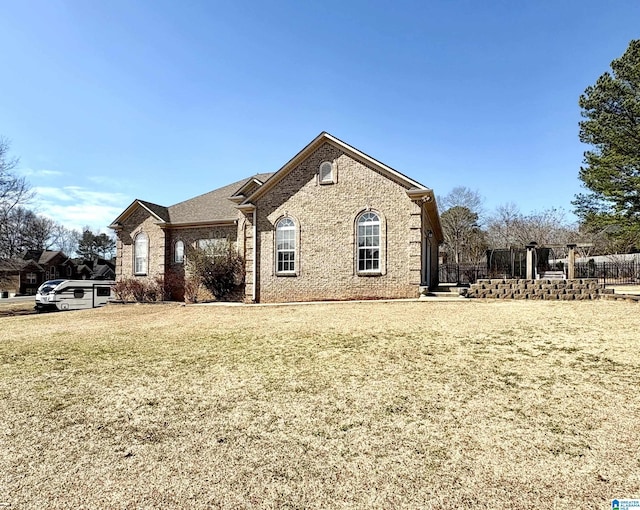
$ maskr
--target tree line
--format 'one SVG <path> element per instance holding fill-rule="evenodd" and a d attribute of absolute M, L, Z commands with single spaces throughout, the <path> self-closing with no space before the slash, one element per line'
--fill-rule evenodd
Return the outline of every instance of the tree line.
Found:
<path fill-rule="evenodd" d="M 448 194 L 438 199 L 441 210 L 441 220 L 444 236 L 443 250 L 449 263 L 481 264 L 485 259 L 487 250 L 496 249 L 524 248 L 527 244 L 534 242 L 541 246 L 565 246 L 570 243 L 582 243 L 582 249 L 592 254 L 594 249 L 607 249 L 598 245 L 593 237 L 584 236 L 577 225 L 572 224 L 566 220 L 566 213 L 562 209 L 554 208 L 528 213 L 521 212 L 515 203 L 506 203 L 487 213 L 483 207 L 483 199 L 479 192 L 461 186 L 455 188 Z"/>
<path fill-rule="evenodd" d="M 105 233 L 94 233 L 88 225 L 81 231 L 69 228 L 47 217 L 36 213 L 28 206 L 36 199 L 35 194 L 25 178 L 17 174 L 15 170 L 18 164 L 18 158 L 10 156 L 8 139 L 0 136 L 0 259 L 11 259 L 19 257 L 27 251 L 36 250 L 59 250 L 70 256 L 91 260 L 99 257 L 109 259 L 115 256 L 115 240 Z"/>

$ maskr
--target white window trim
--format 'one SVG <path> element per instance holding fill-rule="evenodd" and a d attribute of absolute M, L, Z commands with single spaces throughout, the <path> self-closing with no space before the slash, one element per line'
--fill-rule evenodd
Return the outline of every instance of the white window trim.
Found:
<path fill-rule="evenodd" d="M 298 276 L 300 267 L 299 248 L 299 222 L 294 218 L 290 216 L 282 216 L 275 222 L 274 237 L 274 270 L 276 276 Z M 294 234 L 294 246 L 293 250 L 278 250 L 278 226 L 283 220 L 288 220 L 292 222 L 292 226 L 284 227 L 288 230 L 292 230 Z M 294 268 L 293 270 L 279 270 L 278 255 L 280 251 L 292 252 L 294 256 L 293 264 Z"/>
<path fill-rule="evenodd" d="M 174 263 L 178 264 L 182 264 L 184 263 L 185 249 L 185 245 L 183 240 L 177 240 L 174 244 Z M 178 252 L 178 247 L 179 243 L 181 245 L 181 249 L 180 258 L 178 258 L 179 250 Z"/>
<path fill-rule="evenodd" d="M 386 221 L 384 216 L 377 210 L 368 208 L 359 212 L 356 216 L 354 223 L 354 271 L 356 275 L 363 276 L 380 276 L 386 274 Z M 378 268 L 374 269 L 360 269 L 360 263 L 359 230 L 358 228 L 360 219 L 367 213 L 374 213 L 378 218 Z"/>
<path fill-rule="evenodd" d="M 318 168 L 318 183 L 321 185 L 335 184 L 337 181 L 337 166 L 335 162 L 329 161 L 323 161 Z M 331 171 L 330 178 L 323 178 L 322 169 L 326 164 L 330 165 Z"/>
<path fill-rule="evenodd" d="M 149 236 L 145 232 L 141 231 L 136 234 L 134 238 L 133 261 L 133 271 L 134 275 L 139 276 L 144 276 L 148 274 L 149 266 L 149 245 L 150 247 Z M 138 256 L 137 241 L 140 236 L 144 236 L 146 240 L 146 253 L 144 254 L 144 258 Z M 144 267 L 142 271 L 138 271 L 137 264 L 137 259 L 140 258 L 144 260 Z"/>

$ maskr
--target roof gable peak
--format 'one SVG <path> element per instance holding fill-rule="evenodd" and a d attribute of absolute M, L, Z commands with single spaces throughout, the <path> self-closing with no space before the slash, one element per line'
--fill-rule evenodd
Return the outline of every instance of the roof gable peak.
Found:
<path fill-rule="evenodd" d="M 325 143 L 329 143 L 346 153 L 351 157 L 376 169 L 388 178 L 397 182 L 409 189 L 429 190 L 425 186 L 350 145 L 325 131 L 323 131 L 318 135 L 266 181 L 263 185 L 251 193 L 242 204 L 248 204 L 259 198 L 272 188 L 279 182 L 299 164 Z"/>

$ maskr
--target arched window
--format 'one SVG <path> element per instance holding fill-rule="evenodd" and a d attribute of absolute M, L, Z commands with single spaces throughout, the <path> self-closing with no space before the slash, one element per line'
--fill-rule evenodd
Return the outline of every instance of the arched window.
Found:
<path fill-rule="evenodd" d="M 326 162 L 321 163 L 319 170 L 319 179 L 321 184 L 326 184 L 335 182 L 334 179 L 334 167 L 332 163 L 328 161 L 324 161 Z"/>
<path fill-rule="evenodd" d="M 363 212 L 357 220 L 357 268 L 358 272 L 380 272 L 380 220 L 378 215 L 373 212 Z"/>
<path fill-rule="evenodd" d="M 174 259 L 175 263 L 183 263 L 184 261 L 184 242 L 181 240 L 177 240 L 174 246 Z"/>
<path fill-rule="evenodd" d="M 294 221 L 289 218 L 283 218 L 276 224 L 276 272 L 294 274 L 296 270 L 296 229 Z"/>
<path fill-rule="evenodd" d="M 134 274 L 141 275 L 147 274 L 148 266 L 148 250 L 149 246 L 148 237 L 143 231 L 135 237 L 134 246 Z"/>

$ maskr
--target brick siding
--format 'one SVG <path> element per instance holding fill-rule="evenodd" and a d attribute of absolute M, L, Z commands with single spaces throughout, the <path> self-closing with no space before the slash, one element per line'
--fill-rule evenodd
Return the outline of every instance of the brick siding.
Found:
<path fill-rule="evenodd" d="M 158 226 L 154 217 L 141 206 L 122 221 L 123 225 L 118 229 L 116 275 L 117 279 L 133 277 L 150 281 L 166 273 L 176 281 L 184 283 L 184 265 L 174 262 L 174 245 L 177 240 L 183 240 L 186 246 L 195 246 L 199 239 L 229 239 L 237 242 L 238 251 L 245 257 L 246 275 L 244 301 L 253 302 L 254 292 L 257 302 L 276 302 L 387 298 L 418 298 L 422 278 L 422 240 L 431 228 L 425 208 L 407 197 L 407 186 L 354 159 L 335 145 L 324 143 L 255 201 L 258 232 L 256 248 L 253 239 L 253 214 L 238 212 L 238 224 L 187 228 L 168 227 L 164 230 Z M 365 275 L 357 273 L 356 220 L 359 214 L 367 210 L 376 211 L 381 221 L 381 272 L 375 275 Z M 290 216 L 296 222 L 296 274 L 292 276 L 277 275 L 275 264 L 275 223 L 284 216 Z M 141 230 L 149 236 L 148 275 L 134 276 L 133 244 L 135 237 Z M 325 161 L 333 161 L 336 183 L 319 185 L 317 175 L 320 164 Z M 437 241 L 431 244 L 431 267 L 432 285 L 437 283 Z M 253 278 L 254 252 L 258 255 L 255 264 L 258 278 Z M 173 298 L 181 299 L 178 291 Z"/>
<path fill-rule="evenodd" d="M 421 207 L 407 198 L 406 188 L 350 157 L 332 145 L 325 143 L 289 173 L 274 187 L 257 200 L 258 248 L 259 252 L 257 297 L 260 302 L 280 302 L 314 300 L 418 297 L 421 274 Z M 381 222 L 382 274 L 375 276 L 359 275 L 356 270 L 355 224 L 357 216 L 368 208 L 379 214 Z M 275 268 L 275 224 L 282 216 L 288 216 L 295 220 L 297 229 L 297 274 L 293 276 L 277 276 Z M 252 227 L 250 215 L 247 219 L 244 238 L 247 243 L 247 300 L 251 300 L 252 284 Z M 334 161 L 338 179 L 335 184 L 319 184 L 316 175 L 322 161 Z"/>
<path fill-rule="evenodd" d="M 147 211 L 140 206 L 130 215 L 126 219 L 121 229 L 117 231 L 117 246 L 116 279 L 120 279 L 133 277 L 145 280 L 151 280 L 164 274 L 165 268 L 165 236 L 163 230 L 156 224 L 157 220 Z M 148 236 L 149 244 L 148 269 L 146 275 L 134 275 L 134 267 L 133 252 L 135 238 L 140 232 L 144 232 Z"/>

